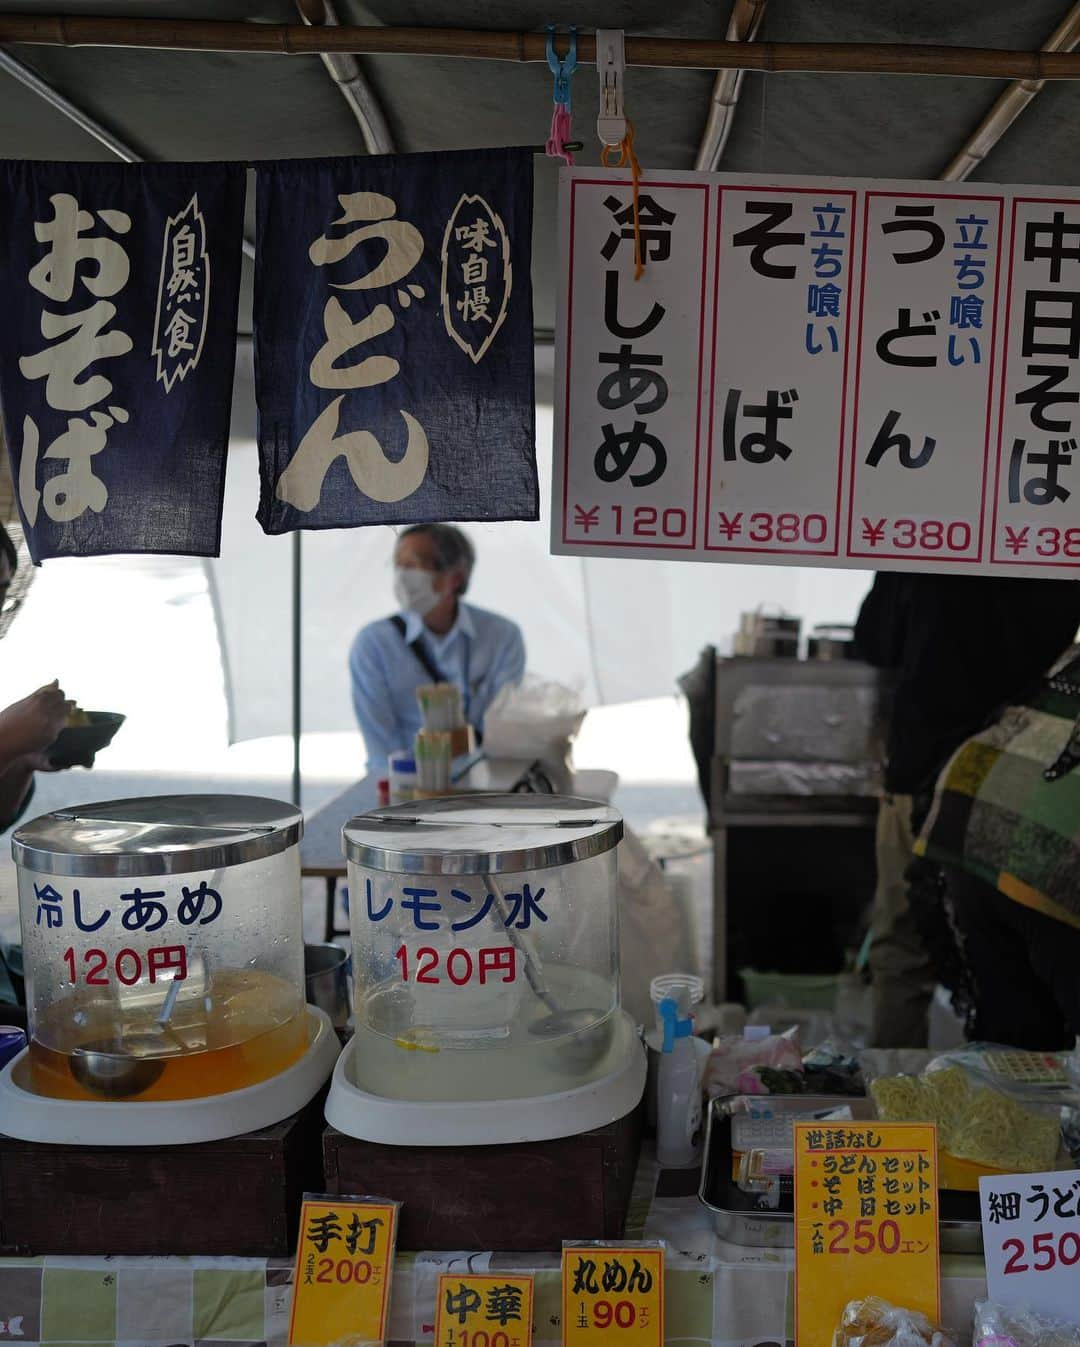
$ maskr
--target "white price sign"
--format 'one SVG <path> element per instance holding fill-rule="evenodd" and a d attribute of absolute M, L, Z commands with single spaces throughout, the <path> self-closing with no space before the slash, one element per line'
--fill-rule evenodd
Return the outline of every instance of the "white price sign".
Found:
<path fill-rule="evenodd" d="M 551 545 L 555 553 L 1068 577 L 1080 571 L 1080 193 L 975 185 L 671 172 L 644 177 L 636 194 L 627 173 L 590 169 L 563 169 L 560 202 L 560 301 L 556 348 L 556 431 Z M 635 277 L 636 243 L 646 265 Z"/>
<path fill-rule="evenodd" d="M 1054 1317 L 1080 1324 L 1080 1177 L 1073 1170 L 1031 1175 L 1008 1175 L 979 1179 L 989 1299 L 1008 1307 L 1027 1306 Z"/>

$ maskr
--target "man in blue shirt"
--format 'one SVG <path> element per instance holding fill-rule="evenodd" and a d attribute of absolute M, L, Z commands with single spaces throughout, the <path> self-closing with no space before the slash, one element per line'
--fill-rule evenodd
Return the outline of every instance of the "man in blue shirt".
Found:
<path fill-rule="evenodd" d="M 466 720 L 482 733 L 485 712 L 503 685 L 520 682 L 525 670 L 525 648 L 520 628 L 508 619 L 463 602 L 475 562 L 475 550 L 464 532 L 449 524 L 412 525 L 399 536 L 394 555 L 394 594 L 400 608 L 400 618 L 384 618 L 362 628 L 352 644 L 349 660 L 354 708 L 367 749 L 369 770 L 381 774 L 392 751 L 411 750 L 422 719 L 416 696 L 417 687 L 437 681 L 453 682 L 461 691 Z"/>

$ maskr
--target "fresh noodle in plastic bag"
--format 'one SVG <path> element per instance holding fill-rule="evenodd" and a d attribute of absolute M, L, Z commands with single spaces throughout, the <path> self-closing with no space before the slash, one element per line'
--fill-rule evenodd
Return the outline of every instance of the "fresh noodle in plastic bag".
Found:
<path fill-rule="evenodd" d="M 894 1306 L 876 1297 L 849 1302 L 845 1308 L 834 1337 L 834 1347 L 954 1347 L 952 1339 L 931 1324 L 924 1314 Z"/>
<path fill-rule="evenodd" d="M 970 1126 L 973 1109 L 977 1114 L 978 1092 L 964 1072 L 955 1068 L 950 1068 L 927 1073 L 921 1078 L 933 1102 L 932 1107 L 940 1128 L 955 1142 L 959 1134 L 966 1126 Z M 989 1100 L 983 1100 L 984 1107 L 989 1105 Z"/>
<path fill-rule="evenodd" d="M 872 1083 L 870 1089 L 881 1121 L 937 1123 L 940 1150 L 958 1159 L 994 1169 L 1017 1173 L 1043 1172 L 1056 1168 L 1061 1145 L 1060 1110 L 1035 1110 L 1026 1107 L 1015 1097 L 975 1081 L 962 1067 L 954 1066 L 929 1071 L 920 1077 L 882 1077 Z"/>
<path fill-rule="evenodd" d="M 974 1347 L 1041 1347 L 1080 1347 L 1080 1323 L 1071 1324 L 1041 1314 L 1026 1307 L 1004 1307 L 989 1301 L 982 1301 L 975 1304 L 973 1340 Z"/>
<path fill-rule="evenodd" d="M 929 1105 L 928 1095 L 921 1079 L 913 1075 L 881 1076 L 870 1083 L 871 1094 L 876 1104 L 879 1116 L 883 1121 L 908 1123 L 932 1121 L 927 1116 Z"/>

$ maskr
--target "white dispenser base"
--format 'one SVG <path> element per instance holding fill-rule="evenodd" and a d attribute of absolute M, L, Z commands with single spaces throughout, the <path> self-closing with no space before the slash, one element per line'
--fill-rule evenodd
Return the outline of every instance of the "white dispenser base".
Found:
<path fill-rule="evenodd" d="M 620 1065 L 607 1075 L 582 1087 L 556 1093 L 511 1099 L 458 1102 L 405 1101 L 359 1089 L 349 1080 L 346 1069 L 352 1044 L 338 1058 L 325 1110 L 326 1121 L 341 1132 L 361 1140 L 396 1146 L 458 1146 L 504 1144 L 555 1139 L 580 1134 L 606 1125 L 630 1113 L 642 1098 L 646 1077 L 646 1055 L 630 1017 L 621 1011 L 617 1028 Z"/>
<path fill-rule="evenodd" d="M 0 1133 L 22 1140 L 56 1144 L 90 1146 L 156 1146 L 194 1144 L 239 1136 L 282 1121 L 306 1105 L 324 1085 L 340 1053 L 340 1044 L 327 1015 L 319 1009 L 308 1005 L 309 1047 L 300 1059 L 277 1076 L 242 1089 L 192 1100 L 101 1102 L 56 1099 L 39 1095 L 28 1089 L 27 1049 L 6 1065 L 0 1075 Z"/>

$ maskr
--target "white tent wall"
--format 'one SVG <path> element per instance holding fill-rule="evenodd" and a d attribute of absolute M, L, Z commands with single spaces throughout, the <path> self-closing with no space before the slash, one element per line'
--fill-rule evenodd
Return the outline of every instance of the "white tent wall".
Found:
<path fill-rule="evenodd" d="M 227 703 L 230 741 L 290 735 L 291 725 L 292 538 L 264 536 L 255 519 L 259 488 L 250 347 L 240 346 L 220 559 L 206 562 L 177 556 L 53 560 L 43 567 L 5 642 L 0 674 L 0 706 L 57 675 L 86 707 L 127 711 L 129 720 L 111 761 L 183 771 L 208 761 L 224 746 Z M 551 557 L 548 548 L 547 504 L 550 487 L 552 407 L 540 404 L 537 421 L 543 516 L 541 522 L 467 526 L 480 554 L 471 599 L 517 618 L 524 630 L 532 672 L 578 687 L 588 705 L 612 704 L 673 694 L 677 675 L 691 665 L 706 642 L 725 648 L 742 610 L 774 602 L 812 622 L 851 620 L 870 577 L 855 572 Z M 358 627 L 391 611 L 392 529 L 376 528 L 304 534 L 302 544 L 303 732 L 355 731 L 347 672 L 348 647 Z M 341 776 L 363 769 L 358 741 L 355 761 L 338 764 Z M 543 367 L 537 389 L 551 397 Z"/>
<path fill-rule="evenodd" d="M 204 562 L 215 614 L 225 674 L 228 709 L 228 739 L 232 741 L 291 733 L 292 540 L 288 537 L 266 537 L 255 518 L 259 489 L 257 448 L 254 439 L 233 439 L 230 444 L 220 558 Z"/>
<path fill-rule="evenodd" d="M 304 534 L 303 544 L 304 731 L 355 729 L 347 676 L 348 650 L 359 626 L 393 612 L 391 560 L 395 533 L 388 527 Z M 531 671 L 579 685 L 589 701 L 601 700 L 601 691 L 591 683 L 587 608 L 580 561 L 548 556 L 546 523 L 465 524 L 477 550 L 478 561 L 468 600 L 480 606 L 512 615 L 523 626 Z M 551 408 L 541 407 L 537 415 L 539 442 L 550 442 Z M 546 463 L 542 468 L 542 492 L 551 490 Z"/>
<path fill-rule="evenodd" d="M 742 611 L 769 602 L 801 615 L 806 623 L 852 620 L 870 579 L 867 573 L 798 568 L 581 559 L 550 556 L 548 545 L 552 420 L 551 402 L 541 402 L 536 413 L 542 517 L 538 523 L 466 524 L 479 555 L 470 600 L 514 617 L 524 629 L 530 672 L 578 687 L 588 704 L 610 704 L 672 694 L 677 675 L 691 665 L 704 643 L 726 648 Z M 290 723 L 291 669 L 291 538 L 265 538 L 254 519 L 258 488 L 250 350 L 240 349 L 221 559 L 207 563 L 225 652 L 232 740 L 288 733 Z M 302 547 L 303 732 L 355 730 L 347 674 L 348 648 L 358 628 L 392 610 L 390 560 L 395 535 L 388 527 L 304 533 Z M 538 347 L 537 396 L 550 398 L 551 347 Z"/>

